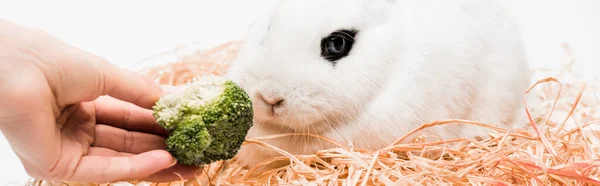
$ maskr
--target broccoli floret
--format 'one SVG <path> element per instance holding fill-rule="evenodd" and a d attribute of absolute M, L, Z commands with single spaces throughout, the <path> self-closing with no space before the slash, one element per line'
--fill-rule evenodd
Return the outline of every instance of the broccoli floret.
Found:
<path fill-rule="evenodd" d="M 167 150 L 182 164 L 199 166 L 222 160 L 229 160 L 236 155 L 248 132 L 252 125 L 253 110 L 251 102 L 246 92 L 232 81 L 222 77 L 212 75 L 196 78 L 190 82 L 183 92 L 171 94 L 162 97 L 153 108 L 153 114 L 158 124 L 170 132 L 166 140 Z"/>

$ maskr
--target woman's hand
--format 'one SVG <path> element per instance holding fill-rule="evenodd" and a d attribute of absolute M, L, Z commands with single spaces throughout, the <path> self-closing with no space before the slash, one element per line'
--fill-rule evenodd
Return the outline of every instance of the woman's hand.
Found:
<path fill-rule="evenodd" d="M 165 149 L 164 137 L 168 133 L 154 121 L 151 108 L 163 93 L 159 86 L 134 73 L 118 68 L 99 57 L 68 45 L 40 31 L 20 26 L 0 19 L 0 128 L 27 171 L 33 177 L 45 180 L 91 182 L 102 183 L 126 180 L 141 180 L 161 182 L 179 180 L 177 173 L 185 178 L 192 177 L 198 168 L 176 165 L 176 161 Z"/>

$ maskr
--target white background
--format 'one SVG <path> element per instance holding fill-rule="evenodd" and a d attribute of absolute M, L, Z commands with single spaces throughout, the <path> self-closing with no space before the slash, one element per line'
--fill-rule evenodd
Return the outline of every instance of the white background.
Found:
<path fill-rule="evenodd" d="M 35 1 L 31 0 L 12 1 L 0 0 L 0 17 L 25 25 L 40 28 L 72 45 L 97 54 L 120 66 L 127 67 L 132 63 L 147 57 L 169 50 L 179 45 L 197 42 L 214 44 L 242 37 L 248 23 L 252 20 L 252 16 L 266 9 L 270 0 L 230 0 L 150 1 L 131 0 L 127 1 L 107 0 L 102 1 L 74 0 Z M 568 42 L 574 50 L 579 64 L 590 65 L 587 69 L 600 71 L 594 64 L 600 62 L 600 3 L 596 0 L 505 0 L 513 9 L 522 26 L 532 67 L 555 67 L 563 63 L 565 58 L 560 47 L 561 42 Z M 0 185 L 24 182 L 28 177 L 2 135 L 0 136 Z"/>

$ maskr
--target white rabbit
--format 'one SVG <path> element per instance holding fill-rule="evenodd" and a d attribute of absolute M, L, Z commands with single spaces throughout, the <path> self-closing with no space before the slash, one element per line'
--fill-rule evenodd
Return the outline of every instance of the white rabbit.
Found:
<path fill-rule="evenodd" d="M 523 46 L 519 29 L 512 17 L 498 2 L 486 0 L 284 0 L 267 16 L 260 18 L 249 30 L 245 43 L 227 76 L 246 90 L 254 103 L 255 123 L 247 138 L 290 133 L 309 133 L 323 136 L 356 148 L 377 149 L 385 147 L 410 131 L 425 123 L 445 119 L 463 119 L 483 122 L 510 129 L 524 113 L 523 107 L 525 91 L 530 84 L 530 73 Z M 331 143 L 310 136 L 289 136 L 265 141 L 292 154 L 311 154 L 322 149 L 334 147 Z M 446 139 L 484 135 L 490 131 L 482 127 L 450 124 L 431 128 L 423 131 Z M 283 155 L 270 149 L 250 144 L 242 147 L 237 157 L 245 165 L 254 166 L 270 158 Z"/>

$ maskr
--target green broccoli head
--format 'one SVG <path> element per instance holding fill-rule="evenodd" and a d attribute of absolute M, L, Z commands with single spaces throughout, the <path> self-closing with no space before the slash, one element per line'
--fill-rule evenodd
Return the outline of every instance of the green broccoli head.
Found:
<path fill-rule="evenodd" d="M 246 92 L 232 81 L 222 77 L 210 75 L 194 79 L 183 92 L 171 94 L 162 97 L 155 105 L 153 114 L 158 124 L 172 133 L 166 138 L 167 150 L 182 164 L 199 166 L 211 163 L 215 161 L 231 159 L 236 155 L 248 132 L 252 125 L 253 110 L 251 102 Z"/>

